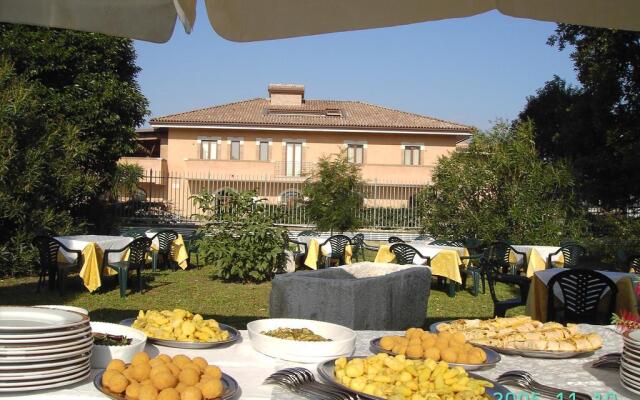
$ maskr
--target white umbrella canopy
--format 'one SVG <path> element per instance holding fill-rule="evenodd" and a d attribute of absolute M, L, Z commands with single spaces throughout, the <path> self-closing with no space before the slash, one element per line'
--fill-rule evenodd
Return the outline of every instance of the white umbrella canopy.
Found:
<path fill-rule="evenodd" d="M 452 18 L 466 17 L 494 10 L 510 16 L 548 21 L 619 29 L 640 31 L 640 0 L 205 0 L 209 18 L 214 30 L 224 38 L 238 42 L 265 40 L 408 24 Z M 0 21 L 90 31 L 154 42 L 168 42 L 175 27 L 176 16 L 180 19 L 187 33 L 191 32 L 195 19 L 195 0 L 0 0 Z"/>

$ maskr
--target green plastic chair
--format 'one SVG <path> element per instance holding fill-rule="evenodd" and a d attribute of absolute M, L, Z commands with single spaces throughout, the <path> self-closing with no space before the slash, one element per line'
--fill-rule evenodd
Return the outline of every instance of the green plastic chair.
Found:
<path fill-rule="evenodd" d="M 108 267 L 117 271 L 120 291 L 120 297 L 124 298 L 126 293 L 129 271 L 135 270 L 137 274 L 138 291 L 142 292 L 142 281 L 141 272 L 146 264 L 146 259 L 151 247 L 152 239 L 145 237 L 136 238 L 126 246 L 120 249 L 111 249 L 105 250 L 102 265 L 102 276 L 106 276 L 106 268 Z M 129 249 L 129 256 L 127 260 L 115 262 L 109 262 L 108 257 L 110 253 L 119 253 Z"/>
<path fill-rule="evenodd" d="M 48 276 L 48 285 L 50 290 L 53 290 L 57 284 L 60 295 L 64 295 L 65 287 L 68 274 L 73 271 L 76 272 L 81 269 L 82 253 L 80 250 L 73 250 L 68 248 L 51 236 L 40 235 L 33 238 L 33 244 L 37 247 L 39 255 L 40 270 L 38 282 L 36 291 L 39 293 L 42 285 Z M 75 262 L 69 263 L 58 260 L 58 253 L 61 248 L 69 253 L 76 254 Z"/>

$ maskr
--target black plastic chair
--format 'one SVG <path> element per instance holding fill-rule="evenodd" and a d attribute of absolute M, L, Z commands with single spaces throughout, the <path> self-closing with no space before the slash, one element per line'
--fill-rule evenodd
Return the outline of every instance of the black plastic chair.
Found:
<path fill-rule="evenodd" d="M 466 256 L 460 256 L 460 258 L 463 263 L 460 268 L 463 289 L 466 288 L 467 277 L 471 274 L 472 280 L 472 295 L 478 296 L 480 283 L 482 283 L 482 292 L 486 294 L 486 289 L 484 275 L 480 263 L 483 255 L 481 247 L 481 241 L 474 239 L 463 239 L 456 242 L 463 244 L 457 247 L 465 247 L 470 255 Z"/>
<path fill-rule="evenodd" d="M 505 317 L 507 311 L 512 308 L 525 305 L 530 287 L 530 280 L 523 276 L 515 275 L 501 272 L 503 267 L 500 263 L 492 262 L 488 256 L 488 250 L 481 262 L 481 267 L 486 277 L 494 307 L 494 317 Z M 519 296 L 501 301 L 497 296 L 495 287 L 498 282 L 517 286 L 519 291 Z"/>
<path fill-rule="evenodd" d="M 324 267 L 326 268 L 331 266 L 331 261 L 333 260 L 337 261 L 338 265 L 343 265 L 346 263 L 345 260 L 346 246 L 353 244 L 351 240 L 348 236 L 339 234 L 331 236 L 320 245 L 320 254 L 322 254 L 321 248 L 327 244 L 330 244 L 331 248 L 331 252 L 326 255 L 321 255 L 324 259 Z M 353 252 L 353 246 L 352 249 Z"/>
<path fill-rule="evenodd" d="M 392 243 L 390 244 L 397 243 L 402 243 L 406 242 L 402 239 L 398 237 L 394 236 L 390 236 L 388 239 L 388 243 Z"/>
<path fill-rule="evenodd" d="M 611 320 L 611 316 L 615 311 L 616 299 L 618 291 L 617 287 L 613 281 L 605 275 L 597 271 L 579 268 L 563 271 L 553 276 L 548 282 L 547 321 L 555 321 L 563 323 L 583 323 L 608 325 Z M 562 309 L 562 314 L 558 316 L 554 292 L 554 287 L 557 283 L 564 298 Z M 598 309 L 607 288 L 610 292 L 609 305 L 604 314 Z"/>
<path fill-rule="evenodd" d="M 429 235 L 423 234 L 419 235 L 413 240 L 418 241 L 428 241 L 432 239 Z"/>
<path fill-rule="evenodd" d="M 178 268 L 175 263 L 171 263 L 171 259 L 173 248 L 173 242 L 178 238 L 178 234 L 173 230 L 163 230 L 156 233 L 151 239 L 153 242 L 157 237 L 158 243 L 158 250 L 154 250 L 152 253 L 153 257 L 152 265 L 152 269 L 155 273 L 159 264 L 158 260 L 162 258 L 162 264 L 166 267 L 171 266 L 174 271 Z"/>
<path fill-rule="evenodd" d="M 442 239 L 437 239 L 430 242 L 429 245 L 440 246 L 455 246 L 450 241 Z"/>
<path fill-rule="evenodd" d="M 629 267 L 628 272 L 636 274 L 640 274 L 640 256 L 639 256 L 634 255 L 629 257 L 628 266 Z"/>
<path fill-rule="evenodd" d="M 200 241 L 204 238 L 204 233 L 199 230 L 194 231 L 186 238 L 182 237 L 186 240 L 186 246 L 188 257 L 188 265 L 195 265 L 199 268 L 200 267 L 199 250 Z M 195 260 L 195 264 L 191 263 L 194 258 Z"/>
<path fill-rule="evenodd" d="M 410 264 L 414 264 L 414 259 L 416 255 L 420 257 L 426 261 L 420 265 L 425 265 L 430 266 L 431 262 L 431 257 L 422 255 L 419 251 L 412 246 L 408 244 L 404 243 L 395 243 L 390 246 L 390 250 L 394 255 L 398 264 L 403 265 Z"/>
<path fill-rule="evenodd" d="M 298 237 L 303 236 L 320 236 L 320 233 L 316 231 L 312 230 L 302 230 L 298 235 Z"/>
<path fill-rule="evenodd" d="M 307 244 L 303 242 L 291 239 L 287 231 L 283 231 L 282 235 L 284 244 L 283 250 L 283 254 L 286 256 L 287 251 L 292 251 L 294 261 L 296 268 L 302 266 L 307 252 Z M 291 244 L 295 245 L 295 250 L 291 250 Z"/>
<path fill-rule="evenodd" d="M 520 275 L 520 273 L 525 272 L 527 267 L 527 257 L 526 253 L 517 250 L 506 241 L 495 241 L 488 246 L 488 260 L 494 265 L 498 265 L 504 274 L 508 271 L 514 275 Z M 522 257 L 522 261 L 517 265 L 512 265 L 509 261 L 511 252 Z"/>
<path fill-rule="evenodd" d="M 547 268 L 554 268 L 557 266 L 552 262 L 552 257 L 562 253 L 564 260 L 563 268 L 574 268 L 579 267 L 580 257 L 586 255 L 586 249 L 582 246 L 574 242 L 565 242 L 558 250 L 548 255 Z"/>
<path fill-rule="evenodd" d="M 351 239 L 353 244 L 353 252 L 352 259 L 359 262 L 361 258 L 363 262 L 366 261 L 365 250 L 375 251 L 374 252 L 379 250 L 379 247 L 373 246 L 366 243 L 364 238 L 364 234 L 358 233 Z"/>
<path fill-rule="evenodd" d="M 50 290 L 53 290 L 57 284 L 60 294 L 63 295 L 66 283 L 66 279 L 69 273 L 79 271 L 81 267 L 82 257 L 82 251 L 70 249 L 54 238 L 50 236 L 41 235 L 34 238 L 32 243 L 38 248 L 40 268 L 37 290 L 39 293 L 42 285 L 48 276 L 48 285 Z M 60 249 L 76 255 L 75 261 L 70 263 L 58 261 L 58 253 Z"/>
<path fill-rule="evenodd" d="M 117 271 L 120 293 L 120 297 L 124 298 L 126 293 L 129 271 L 135 270 L 137 274 L 138 291 L 142 292 L 142 280 L 141 271 L 146 265 L 146 256 L 151 250 L 152 239 L 145 237 L 141 237 L 135 239 L 126 246 L 119 249 L 111 249 L 105 250 L 102 265 L 102 276 L 106 276 L 106 268 L 110 268 Z M 109 262 L 108 257 L 110 253 L 120 253 L 129 249 L 128 259 L 116 262 Z"/>

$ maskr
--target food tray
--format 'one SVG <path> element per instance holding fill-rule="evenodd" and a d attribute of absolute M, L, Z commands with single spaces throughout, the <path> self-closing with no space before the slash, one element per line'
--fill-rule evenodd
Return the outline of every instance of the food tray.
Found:
<path fill-rule="evenodd" d="M 239 398 L 240 393 L 240 389 L 238 384 L 236 380 L 232 377 L 224 373 L 222 373 L 221 379 L 224 391 L 221 397 L 217 398 L 217 400 L 228 400 L 235 399 Z M 106 389 L 102 387 L 102 376 L 105 370 L 101 370 L 94 378 L 93 382 L 95 387 L 102 393 L 108 397 L 114 400 L 125 400 L 125 395 L 113 393 Z"/>
<path fill-rule="evenodd" d="M 335 376 L 335 358 L 318 365 L 318 372 L 321 378 L 328 383 L 337 386 L 350 392 L 357 393 L 360 398 L 372 400 L 384 400 L 383 398 L 362 393 L 349 388 L 336 381 Z M 495 387 L 491 388 L 486 388 L 486 392 L 489 397 L 496 400 L 504 400 L 510 392 L 506 387 L 496 382 L 473 373 L 468 373 L 469 376 L 476 379 L 481 379 L 492 383 Z M 366 358 L 366 356 L 362 356 L 358 357 L 351 357 L 347 359 L 349 360 L 356 358 Z"/>
<path fill-rule="evenodd" d="M 596 350 L 578 351 L 559 351 L 537 350 L 515 349 L 508 349 L 482 344 L 481 346 L 486 349 L 490 349 L 505 355 L 514 355 L 531 358 L 552 359 L 563 359 L 579 357 L 592 355 Z M 443 321 L 431 324 L 429 330 L 433 333 L 438 333 L 437 326 L 440 324 L 452 322 L 453 320 Z M 471 339 L 469 343 L 475 344 Z"/>
<path fill-rule="evenodd" d="M 181 341 L 162 339 L 155 338 L 148 336 L 147 341 L 150 343 L 154 343 L 163 346 L 188 349 L 203 349 L 216 347 L 235 342 L 240 338 L 240 334 L 237 329 L 225 324 L 219 323 L 220 328 L 229 332 L 229 337 L 227 340 L 211 342 L 197 342 Z M 126 326 L 132 327 L 133 323 L 137 318 L 130 318 L 121 321 L 120 324 Z"/>
<path fill-rule="evenodd" d="M 447 363 L 451 366 L 459 366 L 463 368 L 468 371 L 486 368 L 495 366 L 501 359 L 501 356 L 495 351 L 485 346 L 475 345 L 476 346 L 483 349 L 486 353 L 487 359 L 484 364 L 476 364 L 454 363 Z M 380 345 L 381 336 L 370 341 L 371 348 L 373 353 L 378 353 L 382 352 L 391 355 L 397 355 L 394 352 L 383 349 Z M 411 359 L 425 359 L 421 358 L 405 357 Z"/>

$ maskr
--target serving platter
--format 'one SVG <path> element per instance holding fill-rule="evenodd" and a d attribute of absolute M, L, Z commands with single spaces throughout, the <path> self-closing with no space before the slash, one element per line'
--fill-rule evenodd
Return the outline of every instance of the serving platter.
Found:
<path fill-rule="evenodd" d="M 475 345 L 475 346 L 483 349 L 486 353 L 487 359 L 483 364 L 450 363 L 447 363 L 451 366 L 459 366 L 463 368 L 468 371 L 481 369 L 495 366 L 501 360 L 501 356 L 495 351 L 485 346 Z M 383 349 L 380 345 L 381 336 L 370 341 L 371 350 L 375 353 L 385 353 L 391 355 L 397 355 L 393 352 L 388 350 Z M 421 357 L 417 358 L 407 356 L 406 358 L 411 359 L 425 359 Z"/>
<path fill-rule="evenodd" d="M 552 359 L 562 359 L 591 356 L 596 350 L 576 351 L 560 351 L 538 350 L 516 349 L 510 349 L 482 344 L 481 346 L 487 349 L 490 349 L 505 355 L 514 355 L 531 358 Z M 442 321 L 431 324 L 429 330 L 433 333 L 438 333 L 437 326 L 444 323 L 449 323 L 454 320 L 449 320 L 447 321 Z M 473 340 L 469 340 L 469 343 L 476 345 Z"/>
<path fill-rule="evenodd" d="M 187 349 L 200 349 L 213 348 L 235 342 L 240 338 L 240 334 L 236 328 L 219 322 L 220 329 L 225 330 L 229 332 L 229 338 L 225 340 L 212 342 L 195 342 L 160 339 L 147 336 L 147 342 L 154 343 L 163 346 Z M 131 318 L 120 321 L 120 324 L 126 326 L 131 327 L 136 319 L 137 318 Z"/>
<path fill-rule="evenodd" d="M 6 306 L 0 308 L 0 333 L 7 333 L 12 334 L 16 333 L 58 330 L 62 329 L 75 327 L 89 323 L 89 316 L 72 311 L 48 308 L 28 307 Z"/>
<path fill-rule="evenodd" d="M 332 359 L 318 365 L 318 372 L 321 378 L 328 383 L 335 385 L 341 388 L 357 394 L 360 397 L 364 399 L 375 400 L 384 400 L 383 398 L 366 394 L 361 392 L 359 392 L 347 387 L 340 383 L 335 378 L 335 359 Z M 486 393 L 493 399 L 498 400 L 502 400 L 506 399 L 508 394 L 513 395 L 506 387 L 496 382 L 470 372 L 468 372 L 469 377 L 485 380 L 493 384 L 494 388 L 486 388 Z M 347 359 L 349 360 L 356 358 L 366 358 L 366 356 L 362 356 L 358 357 L 351 357 Z"/>
<path fill-rule="evenodd" d="M 219 400 L 229 400 L 239 398 L 240 392 L 241 392 L 238 384 L 236 380 L 232 377 L 222 372 L 221 380 L 223 387 L 224 391 L 222 396 L 216 399 Z M 125 400 L 125 396 L 121 394 L 112 393 L 107 389 L 102 387 L 102 376 L 105 370 L 101 370 L 93 379 L 94 385 L 99 391 L 111 399 L 116 400 Z"/>

